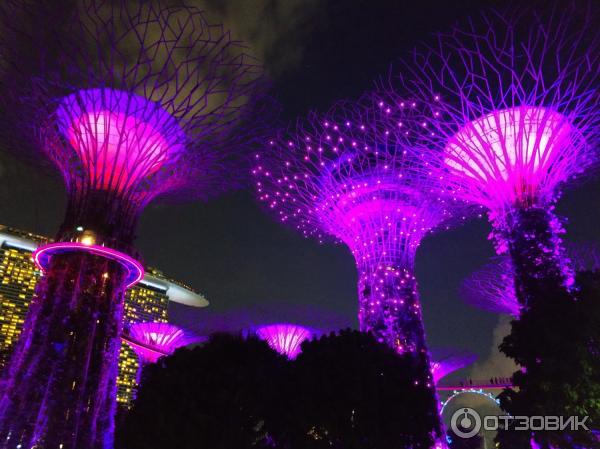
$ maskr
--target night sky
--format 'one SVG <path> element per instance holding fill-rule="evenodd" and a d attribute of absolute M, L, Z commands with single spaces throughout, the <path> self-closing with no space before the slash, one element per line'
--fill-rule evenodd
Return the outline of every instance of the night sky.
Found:
<path fill-rule="evenodd" d="M 221 329 L 233 329 L 261 321 L 290 320 L 326 330 L 357 325 L 356 271 L 350 252 L 344 246 L 324 245 L 306 239 L 273 221 L 255 202 L 251 192 L 242 190 L 221 197 L 206 204 L 152 205 L 141 216 L 137 244 L 147 263 L 188 284 L 205 294 L 212 306 L 202 310 L 178 306 L 170 308 L 173 320 L 200 332 Z M 310 109 L 327 109 L 335 100 L 356 97 L 371 88 L 373 80 L 386 73 L 390 66 L 433 32 L 447 30 L 449 26 L 498 2 L 331 0 L 290 2 L 296 6 L 284 14 L 279 10 L 286 1 L 237 0 L 226 2 L 192 2 L 214 12 L 217 17 L 238 26 L 241 36 L 252 43 L 254 38 L 274 79 L 274 93 L 284 108 L 283 124 L 305 114 Z M 488 357 L 498 316 L 463 305 L 457 293 L 461 281 L 493 255 L 492 244 L 486 239 L 490 229 L 485 220 L 474 220 L 459 228 L 425 238 L 417 256 L 417 273 L 429 344 L 433 347 L 455 347 L 476 352 L 482 360 Z M 64 214 L 65 196 L 62 180 L 29 167 L 5 154 L 0 154 L 0 223 L 48 235 L 56 232 Z M 559 213 L 569 218 L 567 225 L 568 239 L 579 242 L 600 241 L 598 199 L 600 195 L 600 180 L 593 179 L 568 191 L 559 203 Z M 256 3 L 254 14 L 240 14 L 237 8 L 243 3 L 246 10 Z M 232 11 L 238 11 L 236 17 L 227 17 Z"/>

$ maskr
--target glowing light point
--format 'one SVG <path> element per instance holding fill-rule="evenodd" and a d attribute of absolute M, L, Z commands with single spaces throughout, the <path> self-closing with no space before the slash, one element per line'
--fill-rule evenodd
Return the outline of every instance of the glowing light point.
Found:
<path fill-rule="evenodd" d="M 313 332 L 306 328 L 298 325 L 290 324 L 274 324 L 260 327 L 256 331 L 256 335 L 261 339 L 267 342 L 271 348 L 281 354 L 286 356 L 291 359 L 295 359 L 301 352 L 301 344 L 313 336 Z"/>

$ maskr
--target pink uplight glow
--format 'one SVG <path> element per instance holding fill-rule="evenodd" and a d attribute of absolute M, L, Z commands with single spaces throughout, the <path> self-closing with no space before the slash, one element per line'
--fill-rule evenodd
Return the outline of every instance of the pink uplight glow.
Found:
<path fill-rule="evenodd" d="M 565 116 L 550 109 L 535 107 L 522 106 L 497 110 L 468 123 L 451 138 L 446 147 L 446 163 L 455 177 L 465 180 L 460 192 L 466 199 L 493 209 L 517 203 L 532 204 L 538 202 L 545 203 L 551 201 L 556 186 L 569 179 L 576 167 L 569 167 L 570 159 L 565 156 L 573 146 L 578 146 L 581 138 Z"/>
<path fill-rule="evenodd" d="M 179 327 L 169 323 L 141 323 L 133 324 L 129 329 L 128 333 L 121 338 L 136 352 L 143 364 L 156 363 L 160 357 L 172 354 L 177 348 L 185 346 L 201 341 L 201 339 L 191 335 Z"/>
<path fill-rule="evenodd" d="M 431 132 L 423 144 L 428 148 L 445 152 L 450 182 L 455 184 L 457 196 L 488 208 L 492 219 L 502 220 L 502 216 L 518 207 L 547 207 L 556 200 L 562 187 L 598 163 L 597 140 L 599 136 L 600 109 L 597 99 L 597 86 L 600 73 L 595 69 L 600 41 L 594 14 L 579 17 L 577 5 L 570 5 L 558 14 L 546 17 L 528 12 L 507 11 L 503 14 L 483 13 L 479 19 L 439 34 L 434 45 L 426 45 L 415 51 L 412 59 L 404 62 L 402 75 L 396 79 L 402 91 L 428 102 L 437 120 L 425 120 Z"/>
<path fill-rule="evenodd" d="M 256 335 L 261 339 L 267 342 L 271 348 L 281 354 L 286 356 L 290 359 L 294 359 L 301 353 L 301 344 L 306 340 L 311 338 L 313 334 L 309 329 L 298 325 L 290 324 L 274 324 L 261 327 L 256 330 Z"/>
<path fill-rule="evenodd" d="M 171 162 L 183 149 L 185 137 L 176 120 L 156 103 L 131 93 L 107 89 L 89 89 L 63 98 L 57 111 L 58 125 L 63 135 L 78 155 L 87 175 L 88 182 L 96 189 L 122 193 L 136 187 L 140 181 L 151 176 L 160 169 L 163 164 Z"/>
<path fill-rule="evenodd" d="M 38 268 L 45 272 L 49 266 L 52 256 L 59 254 L 82 252 L 104 257 L 118 262 L 123 266 L 127 273 L 125 282 L 128 289 L 139 282 L 144 276 L 145 271 L 141 263 L 129 256 L 113 249 L 103 246 L 86 244 L 78 242 L 57 242 L 38 247 L 34 252 L 32 256 L 35 263 Z"/>

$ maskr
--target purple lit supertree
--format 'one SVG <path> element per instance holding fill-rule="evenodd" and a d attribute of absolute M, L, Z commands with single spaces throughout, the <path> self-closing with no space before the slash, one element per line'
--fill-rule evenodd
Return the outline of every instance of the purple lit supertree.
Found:
<path fill-rule="evenodd" d="M 262 326 L 255 330 L 256 335 L 261 339 L 267 342 L 272 349 L 290 359 L 295 359 L 301 352 L 301 345 L 305 340 L 309 339 L 314 335 L 314 331 L 299 325 L 285 323 Z"/>
<path fill-rule="evenodd" d="M 521 306 L 516 296 L 513 264 L 509 256 L 496 256 L 488 263 L 465 279 L 462 283 L 460 289 L 460 296 L 466 303 L 481 309 L 496 313 L 507 314 L 518 317 L 521 311 Z"/>
<path fill-rule="evenodd" d="M 155 322 L 149 322 L 147 323 L 138 323 L 131 325 L 127 332 L 123 335 L 122 339 L 136 352 L 142 366 L 148 364 L 156 363 L 160 357 L 172 354 L 176 349 L 203 341 L 204 339 L 191 334 L 178 326 L 169 323 Z"/>
<path fill-rule="evenodd" d="M 135 323 L 129 326 L 124 332 L 121 339 L 131 347 L 138 357 L 139 363 L 138 369 L 136 375 L 136 384 L 139 386 L 141 382 L 141 373 L 146 365 L 156 363 L 161 357 L 173 354 L 178 348 L 201 342 L 206 341 L 206 337 L 201 337 L 185 330 L 180 327 L 169 323 L 157 322 L 145 322 L 143 323 Z M 132 398 L 135 400 L 137 393 L 137 389 L 134 389 Z"/>
<path fill-rule="evenodd" d="M 431 375 L 414 270 L 415 253 L 422 239 L 431 231 L 446 224 L 457 207 L 436 171 L 441 162 L 433 152 L 414 152 L 411 143 L 429 130 L 412 120 L 414 105 L 403 101 L 390 92 L 365 95 L 355 103 L 342 102 L 324 115 L 314 114 L 287 135 L 282 135 L 266 144 L 263 154 L 257 154 L 254 171 L 258 196 L 280 221 L 290 224 L 305 236 L 314 236 L 322 242 L 328 235 L 348 246 L 354 256 L 358 271 L 359 320 L 361 330 L 372 332 L 379 341 L 388 344 L 400 353 L 413 354 L 421 363 L 421 372 L 415 381 L 434 387 Z"/>
<path fill-rule="evenodd" d="M 595 272 L 600 271 L 600 244 L 593 242 L 577 242 L 579 243 L 568 242 L 565 246 L 566 253 L 573 266 L 574 272 L 581 272 L 588 271 Z"/>
<path fill-rule="evenodd" d="M 112 448 L 117 368 L 122 322 L 124 291 L 144 274 L 133 244 L 137 219 L 144 207 L 157 196 L 193 195 L 202 199 L 220 191 L 235 179 L 234 159 L 252 139 L 253 129 L 239 126 L 249 111 L 256 88 L 262 85 L 261 70 L 221 26 L 210 25 L 202 12 L 192 8 L 159 6 L 157 2 L 111 2 L 85 0 L 78 2 L 7 2 L 10 7 L 2 10 L 3 28 L 1 47 L 2 70 L 0 112 L 3 124 L 0 134 L 5 148 L 52 162 L 63 176 L 68 194 L 66 217 L 53 244 L 40 248 L 33 257 L 45 273 L 37 289 L 13 357 L 3 375 L 0 405 L 0 447 L 86 448 Z"/>
<path fill-rule="evenodd" d="M 534 296 L 532 292 L 541 288 L 558 288 L 568 294 L 574 281 L 572 271 L 563 253 L 560 234 L 564 232 L 561 223 L 554 213 L 554 205 L 563 186 L 590 169 L 598 160 L 597 148 L 600 125 L 599 79 L 600 71 L 600 34 L 590 10 L 572 3 L 566 8 L 555 7 L 543 15 L 516 9 L 513 13 L 483 15 L 480 21 L 470 21 L 468 26 L 440 36 L 436 45 L 426 47 L 424 52 L 416 51 L 398 81 L 403 91 L 430 103 L 430 112 L 437 120 L 427 122 L 431 131 L 426 147 L 445 152 L 448 179 L 460 198 L 487 208 L 498 253 L 508 252 L 515 267 L 517 296 L 525 307 Z"/>
<path fill-rule="evenodd" d="M 490 312 L 508 314 L 518 318 L 521 312 L 521 306 L 517 298 L 515 289 L 514 266 L 509 256 L 496 256 L 488 263 L 464 280 L 460 289 L 460 295 L 466 303 Z M 565 253 L 575 272 L 586 271 L 600 271 L 600 247 L 594 243 L 580 244 L 566 243 L 565 248 Z"/>
<path fill-rule="evenodd" d="M 432 352 L 431 369 L 434 381 L 437 386 L 440 380 L 452 373 L 468 366 L 475 362 L 477 360 L 477 356 L 468 352 L 451 349 L 434 349 Z"/>

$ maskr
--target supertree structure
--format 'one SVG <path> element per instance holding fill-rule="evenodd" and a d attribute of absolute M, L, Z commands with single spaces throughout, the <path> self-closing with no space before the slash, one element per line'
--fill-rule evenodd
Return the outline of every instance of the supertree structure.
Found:
<path fill-rule="evenodd" d="M 565 246 L 566 253 L 573 266 L 574 271 L 577 272 L 589 271 L 594 272 L 600 271 L 600 244 L 593 242 L 568 242 Z"/>
<path fill-rule="evenodd" d="M 432 350 L 431 370 L 435 384 L 437 385 L 440 380 L 452 373 L 468 366 L 475 362 L 477 360 L 477 356 L 469 352 L 446 348 L 447 349 L 436 349 Z"/>
<path fill-rule="evenodd" d="M 257 86 L 262 85 L 261 70 L 221 26 L 210 25 L 202 12 L 192 8 L 160 6 L 157 2 L 109 2 L 86 0 L 79 2 L 16 2 L 3 9 L 1 107 L 3 146 L 36 160 L 47 159 L 61 172 L 68 194 L 67 212 L 54 243 L 40 248 L 33 256 L 45 274 L 37 289 L 12 360 L 3 375 L 0 405 L 0 447 L 83 448 L 112 448 L 117 367 L 125 289 L 141 278 L 143 269 L 133 245 L 137 219 L 144 207 L 157 196 L 193 195 L 203 199 L 219 191 L 235 178 L 232 157 L 253 140 L 249 127 L 241 127 Z"/>
<path fill-rule="evenodd" d="M 414 152 L 411 146 L 427 129 L 412 120 L 414 105 L 405 103 L 391 92 L 367 94 L 355 102 L 341 102 L 324 115 L 312 114 L 295 129 L 266 143 L 264 151 L 257 155 L 254 170 L 258 197 L 279 220 L 294 227 L 305 236 L 312 236 L 322 241 L 328 236 L 346 245 L 354 256 L 358 272 L 359 320 L 361 330 L 373 332 L 378 341 L 388 344 L 400 353 L 413 354 L 421 363 L 422 372 L 416 380 L 434 388 L 431 376 L 414 270 L 415 252 L 426 234 L 448 222 L 456 205 L 437 172 L 439 161 L 434 152 Z"/>
<path fill-rule="evenodd" d="M 463 281 L 460 288 L 459 293 L 461 297 L 466 303 L 481 309 L 496 313 L 507 314 L 517 317 L 521 314 L 521 306 L 516 296 L 513 264 L 509 256 L 496 256 L 488 263 L 472 274 Z"/>
<path fill-rule="evenodd" d="M 255 333 L 261 339 L 268 343 L 271 348 L 277 352 L 291 359 L 295 359 L 301 352 L 301 344 L 306 340 L 312 338 L 315 332 L 309 329 L 299 325 L 286 323 L 279 323 L 262 326 L 256 329 Z"/>
<path fill-rule="evenodd" d="M 398 80 L 403 92 L 430 103 L 430 114 L 437 118 L 427 123 L 431 132 L 426 146 L 445 152 L 448 179 L 459 196 L 488 210 L 498 253 L 508 252 L 515 267 L 517 296 L 525 307 L 534 296 L 533 291 L 543 287 L 560 288 L 568 295 L 574 282 L 572 272 L 563 253 L 560 234 L 564 232 L 560 221 L 553 211 L 561 188 L 586 172 L 596 163 L 600 110 L 598 83 L 600 72 L 600 35 L 591 11 L 573 2 L 568 6 L 550 8 L 545 15 L 519 9 L 511 13 L 483 15 L 481 20 L 471 20 L 467 26 L 439 36 L 437 44 L 416 51 Z"/>
<path fill-rule="evenodd" d="M 121 338 L 134 351 L 138 358 L 139 364 L 136 374 L 136 384 L 139 386 L 141 382 L 141 375 L 145 365 L 157 363 L 161 357 L 171 355 L 178 348 L 205 341 L 205 337 L 200 337 L 177 326 L 169 323 L 159 322 L 144 322 L 131 324 L 124 332 Z M 132 394 L 132 399 L 135 400 L 138 390 L 134 390 Z"/>
<path fill-rule="evenodd" d="M 187 332 L 178 326 L 169 323 L 155 322 L 132 324 L 122 338 L 136 353 L 142 366 L 148 364 L 156 363 L 160 357 L 171 355 L 177 348 L 200 342 L 204 339 Z"/>
<path fill-rule="evenodd" d="M 465 302 L 476 307 L 496 313 L 508 314 L 517 317 L 521 314 L 521 305 L 518 300 L 515 288 L 515 280 L 513 264 L 509 256 L 496 256 L 488 263 L 465 279 L 462 283 L 460 290 L 460 295 Z M 600 271 L 600 247 L 595 243 L 575 244 L 569 242 L 565 246 L 565 253 L 575 272 L 586 271 Z"/>

